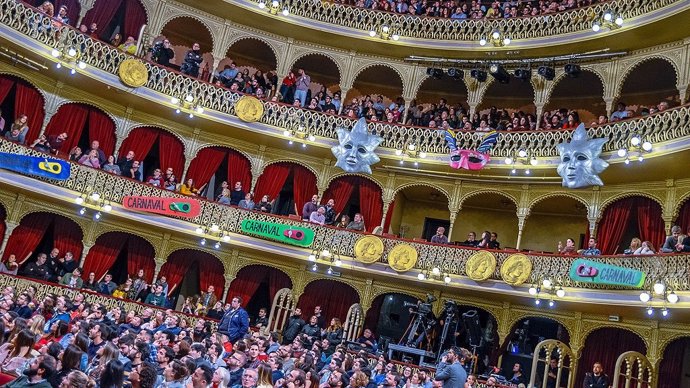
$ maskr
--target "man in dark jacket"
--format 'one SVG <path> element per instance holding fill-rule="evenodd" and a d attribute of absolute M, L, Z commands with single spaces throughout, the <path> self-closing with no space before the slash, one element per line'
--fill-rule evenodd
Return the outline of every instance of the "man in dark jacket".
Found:
<path fill-rule="evenodd" d="M 321 335 L 321 329 L 318 324 L 318 320 L 316 316 L 312 316 L 310 319 L 310 322 L 302 327 L 301 332 L 302 333 L 309 337 L 312 342 L 315 340 L 320 339 Z"/>
<path fill-rule="evenodd" d="M 292 316 L 288 320 L 283 330 L 283 344 L 291 344 L 300 332 L 302 327 L 305 325 L 305 321 L 301 317 L 301 308 L 296 308 Z"/>
<path fill-rule="evenodd" d="M 603 368 L 601 362 L 595 362 L 593 366 L 593 373 L 587 373 L 584 380 L 583 384 L 583 388 L 609 388 L 609 379 L 607 375 L 603 373 Z"/>
<path fill-rule="evenodd" d="M 438 365 L 436 374 L 434 378 L 437 381 L 443 381 L 443 388 L 450 388 L 463 387 L 467 378 L 467 373 L 460 363 L 461 354 L 458 348 L 452 348 L 442 357 L 441 361 Z"/>
<path fill-rule="evenodd" d="M 49 355 L 42 355 L 33 359 L 30 363 L 28 368 L 24 370 L 23 375 L 8 383 L 3 387 L 12 388 L 23 388 L 27 387 L 36 388 L 51 388 L 51 385 L 48 381 L 56 371 L 57 362 L 56 362 L 55 358 Z"/>
<path fill-rule="evenodd" d="M 175 57 L 174 51 L 171 47 L 170 41 L 168 39 L 164 39 L 161 46 L 154 51 L 155 58 L 155 62 L 163 66 L 170 67 L 170 60 Z"/>
<path fill-rule="evenodd" d="M 218 326 L 218 331 L 228 336 L 231 343 L 234 343 L 246 335 L 249 328 L 249 318 L 247 312 L 241 307 L 242 299 L 238 296 L 234 296 L 231 302 L 231 309 L 225 313 Z"/>
<path fill-rule="evenodd" d="M 200 51 L 200 46 L 198 43 L 194 43 L 191 50 L 187 52 L 183 63 L 181 67 L 181 73 L 197 78 L 199 75 L 199 71 L 200 65 L 203 61 L 202 55 Z"/>
<path fill-rule="evenodd" d="M 23 272 L 24 276 L 35 279 L 42 280 L 48 280 L 50 276 L 49 268 L 46 264 L 47 256 L 44 252 L 38 255 L 38 256 L 35 262 L 32 262 L 27 265 Z"/>

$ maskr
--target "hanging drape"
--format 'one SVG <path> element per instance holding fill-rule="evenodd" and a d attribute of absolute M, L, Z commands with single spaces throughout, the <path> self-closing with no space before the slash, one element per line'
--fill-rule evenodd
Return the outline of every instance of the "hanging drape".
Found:
<path fill-rule="evenodd" d="M 199 281 L 200 288 L 199 292 L 205 292 L 209 285 L 213 285 L 215 289 L 214 294 L 220 298 L 224 289 L 225 280 L 224 275 L 224 268 L 221 262 L 216 258 L 210 254 L 189 249 L 184 249 L 173 252 L 160 270 L 159 278 L 164 275 L 169 286 L 169 295 L 173 294 L 174 290 L 181 285 L 185 276 L 194 263 L 198 263 Z"/>
<path fill-rule="evenodd" d="M 372 181 L 364 179 L 360 179 L 359 190 L 360 211 L 363 216 L 365 222 L 366 230 L 370 232 L 377 226 L 381 225 L 383 206 L 381 188 Z"/>
<path fill-rule="evenodd" d="M 5 234 L 6 230 L 6 220 L 7 216 L 4 207 L 0 206 L 0 239 L 4 239 Z"/>
<path fill-rule="evenodd" d="M 630 219 L 631 211 L 635 203 L 635 198 L 626 198 L 609 205 L 605 210 L 601 220 L 597 229 L 597 241 L 599 249 L 606 255 L 615 254 L 619 246 L 621 246 L 624 233 Z"/>
<path fill-rule="evenodd" d="M 46 232 L 53 222 L 53 215 L 45 213 L 33 213 L 24 217 L 21 221 L 19 225 L 15 228 L 10 237 L 3 253 L 3 260 L 7 259 L 10 254 L 15 254 L 17 261 L 20 265 L 26 260 L 40 242 Z"/>
<path fill-rule="evenodd" d="M 42 128 L 45 115 L 44 106 L 44 99 L 40 92 L 33 86 L 21 80 L 17 84 L 15 95 L 15 118 L 22 114 L 28 115 L 28 123 L 29 130 L 26 136 L 26 141 L 28 145 L 37 138 Z"/>
<path fill-rule="evenodd" d="M 94 7 L 87 12 L 82 22 L 84 24 L 88 26 L 92 23 L 96 23 L 98 27 L 99 37 L 104 38 L 100 34 L 104 32 L 114 17 L 118 9 L 122 5 L 122 0 L 96 0 Z"/>
<path fill-rule="evenodd" d="M 673 225 L 679 225 L 682 229 L 683 232 L 687 232 L 690 227 L 690 200 L 686 200 L 679 211 L 678 217 Z"/>
<path fill-rule="evenodd" d="M 196 252 L 189 250 L 178 250 L 170 255 L 165 263 L 162 267 L 158 277 L 165 276 L 168 286 L 169 284 L 168 295 L 171 295 L 176 288 L 179 287 L 186 273 L 192 266 L 195 260 L 191 259 Z"/>
<path fill-rule="evenodd" d="M 92 108 L 89 110 L 88 123 L 89 144 L 94 141 L 99 141 L 99 148 L 104 152 L 106 156 L 113 155 L 116 140 L 115 131 L 115 124 L 109 116 L 103 112 L 97 109 Z"/>
<path fill-rule="evenodd" d="M 292 282 L 289 276 L 283 272 L 274 268 L 270 268 L 268 273 L 269 295 L 271 302 L 276 294 L 280 289 L 287 288 L 292 288 Z"/>
<path fill-rule="evenodd" d="M 383 227 L 383 233 L 389 233 L 392 217 L 395 207 L 395 200 L 390 203 L 386 216 Z"/>
<path fill-rule="evenodd" d="M 118 152 L 118 158 L 124 158 L 129 151 L 133 151 L 135 154 L 135 160 L 141 161 L 144 160 L 150 151 L 153 145 L 158 138 L 158 128 L 140 127 L 132 130 L 122 144 Z"/>
<path fill-rule="evenodd" d="M 147 15 L 144 7 L 139 0 L 125 0 L 125 13 L 126 17 L 124 19 L 123 34 L 124 38 L 131 36 L 138 40 L 139 33 L 142 26 L 147 23 Z"/>
<path fill-rule="evenodd" d="M 350 198 L 355 187 L 359 181 L 359 177 L 353 176 L 346 176 L 344 177 L 338 178 L 332 181 L 323 196 L 323 202 L 333 199 L 335 203 L 334 207 L 337 213 L 342 213 Z M 365 219 L 365 223 L 370 220 Z"/>
<path fill-rule="evenodd" d="M 244 155 L 234 150 L 228 150 L 228 156 L 227 163 L 228 165 L 227 180 L 232 188 L 235 182 L 241 182 L 245 192 L 249 192 L 252 180 L 251 169 L 251 165 L 249 159 Z M 260 199 L 255 202 L 260 202 Z"/>
<path fill-rule="evenodd" d="M 268 267 L 259 265 L 253 265 L 241 269 L 230 285 L 229 291 L 227 296 L 226 301 L 231 301 L 234 297 L 239 296 L 242 300 L 244 305 L 246 305 L 259 288 L 261 284 L 266 278 Z"/>
<path fill-rule="evenodd" d="M 337 317 L 344 323 L 348 311 L 352 304 L 359 302 L 359 297 L 355 289 L 348 285 L 337 281 L 329 280 L 317 280 L 308 284 L 299 299 L 298 305 L 307 316 L 313 312 L 316 305 L 321 306 L 328 323 L 330 323 L 331 318 Z M 328 293 L 323 291 L 328 289 Z"/>
<path fill-rule="evenodd" d="M 192 178 L 196 187 L 199 188 L 210 181 L 211 177 L 215 174 L 226 156 L 226 151 L 219 147 L 213 147 L 209 148 L 205 148 L 197 153 L 196 157 L 192 160 L 188 169 L 185 180 Z"/>
<path fill-rule="evenodd" d="M 199 282 L 201 290 L 200 291 L 206 292 L 210 285 L 214 285 L 214 293 L 218 300 L 221 298 L 224 290 L 225 283 L 224 272 L 224 268 L 221 262 L 216 258 L 208 254 L 198 252 L 199 272 Z"/>
<path fill-rule="evenodd" d="M 71 252 L 75 258 L 81 258 L 83 247 L 83 232 L 79 226 L 73 220 L 60 216 L 54 216 L 53 230 L 54 246 L 59 249 L 62 255 L 67 252 Z"/>
<path fill-rule="evenodd" d="M 318 193 L 318 189 L 316 185 L 316 177 L 312 171 L 300 165 L 293 165 L 292 172 L 293 170 L 293 196 L 294 202 L 299 210 L 299 215 L 301 215 L 301 208 L 313 195 Z"/>
<path fill-rule="evenodd" d="M 662 216 L 662 210 L 660 205 L 651 199 L 643 197 L 639 197 L 636 202 L 637 216 L 637 221 L 639 236 L 642 241 L 650 241 L 656 250 L 660 249 L 665 240 L 665 225 Z"/>
<path fill-rule="evenodd" d="M 287 163 L 276 163 L 270 165 L 264 169 L 264 171 L 258 179 L 255 190 L 254 189 L 255 196 L 259 201 L 263 195 L 268 195 L 271 201 L 277 197 L 283 187 L 290 172 L 290 165 Z"/>
<path fill-rule="evenodd" d="M 155 253 L 154 249 L 149 242 L 137 236 L 128 234 L 126 243 L 127 253 L 127 266 L 129 274 L 137 274 L 140 268 L 144 270 L 144 277 L 146 281 L 150 283 L 153 279 L 155 268 L 155 260 L 154 262 Z"/>
<path fill-rule="evenodd" d="M 128 237 L 125 233 L 112 232 L 101 235 L 97 238 L 95 244 L 89 251 L 85 259 L 83 269 L 84 277 L 87 278 L 89 273 L 93 272 L 97 279 L 101 279 L 112 267 L 121 251 L 125 247 Z"/>
<path fill-rule="evenodd" d="M 585 373 L 591 373 L 594 362 L 601 362 L 604 372 L 612 379 L 614 371 L 615 363 L 620 354 L 629 351 L 636 351 L 646 355 L 646 346 L 642 338 L 630 331 L 618 328 L 604 327 L 594 331 L 587 336 L 578 364 L 575 387 L 582 387 L 584 379 Z"/>
<path fill-rule="evenodd" d="M 68 138 L 62 143 L 62 148 L 57 151 L 65 154 L 78 144 L 83 130 L 85 126 L 89 112 L 89 107 L 75 103 L 69 103 L 61 106 L 51 119 L 46 128 L 45 134 L 56 136 L 63 132 L 67 134 Z"/>
<path fill-rule="evenodd" d="M 10 92 L 12 88 L 15 84 L 17 82 L 13 78 L 3 75 L 1 76 L 0 77 L 0 104 L 4 102 Z"/>
<path fill-rule="evenodd" d="M 667 346 L 663 354 L 663 358 L 659 366 L 658 381 L 657 388 L 677 388 L 681 386 L 681 378 L 684 362 L 684 356 L 689 346 L 690 348 L 690 338 L 686 337 L 675 340 L 668 345 Z"/>
<path fill-rule="evenodd" d="M 176 177 L 181 178 L 183 174 L 184 162 L 185 162 L 184 155 L 184 147 L 181 141 L 174 135 L 166 131 L 159 131 L 159 161 L 161 170 L 165 171 L 166 168 L 172 167 Z"/>

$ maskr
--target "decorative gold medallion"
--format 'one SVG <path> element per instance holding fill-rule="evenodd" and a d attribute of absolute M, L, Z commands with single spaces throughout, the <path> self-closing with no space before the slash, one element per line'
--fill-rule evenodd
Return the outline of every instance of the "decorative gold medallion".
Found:
<path fill-rule="evenodd" d="M 501 276 L 505 282 L 511 285 L 518 286 L 522 284 L 531 276 L 532 264 L 529 258 L 523 254 L 513 254 L 501 265 Z"/>
<path fill-rule="evenodd" d="M 249 122 L 255 122 L 259 120 L 262 116 L 264 112 L 264 107 L 260 100 L 256 98 L 251 96 L 245 95 L 240 98 L 235 105 L 235 110 L 236 114 L 242 121 Z"/>
<path fill-rule="evenodd" d="M 375 263 L 382 257 L 384 250 L 384 245 L 382 240 L 378 237 L 371 235 L 366 235 L 357 240 L 354 249 L 355 259 L 360 262 L 367 264 Z"/>
<path fill-rule="evenodd" d="M 485 251 L 479 251 L 471 256 L 466 263 L 466 272 L 469 278 L 476 281 L 483 281 L 489 278 L 493 273 L 495 271 L 497 262 L 495 257 L 491 252 Z"/>
<path fill-rule="evenodd" d="M 417 252 L 414 247 L 408 244 L 397 244 L 388 254 L 388 262 L 391 268 L 399 272 L 405 272 L 413 268 L 417 262 L 418 256 Z"/>
<path fill-rule="evenodd" d="M 122 61 L 118 69 L 118 73 L 121 80 L 127 86 L 135 88 L 140 87 L 146 84 L 148 80 L 148 72 L 144 63 L 136 59 L 130 58 Z"/>

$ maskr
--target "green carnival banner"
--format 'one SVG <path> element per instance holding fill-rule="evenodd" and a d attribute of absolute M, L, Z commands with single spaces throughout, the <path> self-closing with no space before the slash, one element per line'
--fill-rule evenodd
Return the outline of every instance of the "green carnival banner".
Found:
<path fill-rule="evenodd" d="M 246 219 L 241 222 L 241 232 L 288 244 L 306 247 L 310 246 L 314 240 L 314 231 L 308 228 L 256 220 Z"/>
<path fill-rule="evenodd" d="M 644 272 L 638 270 L 606 264 L 584 259 L 577 259 L 572 264 L 570 270 L 569 275 L 572 280 L 583 282 L 607 285 L 625 286 L 639 288 L 643 286 L 646 276 Z"/>

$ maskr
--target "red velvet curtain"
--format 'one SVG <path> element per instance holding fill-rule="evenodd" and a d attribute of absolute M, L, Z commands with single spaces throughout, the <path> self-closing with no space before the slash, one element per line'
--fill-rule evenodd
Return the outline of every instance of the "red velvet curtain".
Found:
<path fill-rule="evenodd" d="M 382 192 L 380 187 L 372 181 L 365 179 L 360 179 L 359 191 L 360 211 L 362 213 L 367 231 L 371 232 L 375 227 L 380 225 L 382 220 L 383 212 Z"/>
<path fill-rule="evenodd" d="M 80 227 L 73 220 L 60 216 L 54 216 L 53 230 L 54 246 L 60 250 L 61 255 L 67 252 L 72 252 L 75 258 L 81 258 L 83 247 L 82 238 L 83 240 L 83 233 Z"/>
<path fill-rule="evenodd" d="M 138 236 L 128 234 L 126 243 L 127 253 L 127 265 L 129 274 L 137 274 L 139 269 L 144 269 L 144 277 L 147 282 L 152 282 L 155 269 L 155 260 L 154 262 L 155 253 L 154 249 L 149 242 Z"/>
<path fill-rule="evenodd" d="M 690 338 L 687 337 L 676 340 L 670 343 L 664 351 L 663 358 L 659 366 L 658 388 L 677 388 L 681 386 L 681 376 L 684 363 L 684 355 L 688 347 L 690 347 Z"/>
<path fill-rule="evenodd" d="M 118 9 L 122 3 L 122 0 L 96 0 L 94 7 L 87 12 L 81 24 L 89 25 L 94 22 L 97 24 L 100 38 L 100 33 L 102 33 L 110 23 L 114 17 Z"/>
<path fill-rule="evenodd" d="M 348 202 L 355 187 L 358 183 L 360 178 L 355 176 L 343 176 L 332 181 L 323 196 L 323 203 L 333 198 L 335 202 L 334 207 L 337 213 L 341 213 L 344 210 L 345 206 Z M 370 220 L 365 219 L 365 223 Z"/>
<path fill-rule="evenodd" d="M 83 270 L 86 279 L 89 273 L 94 272 L 96 276 L 96 279 L 100 279 L 111 269 L 117 258 L 127 242 L 128 237 L 127 233 L 111 232 L 102 235 L 98 237 L 94 245 L 89 251 L 85 259 Z"/>
<path fill-rule="evenodd" d="M 269 296 L 272 301 L 276 294 L 280 289 L 287 288 L 292 288 L 292 282 L 289 276 L 283 272 L 276 269 L 270 268 L 268 273 L 269 287 Z"/>
<path fill-rule="evenodd" d="M 262 175 L 259 177 L 254 191 L 256 198 L 260 199 L 264 195 L 268 195 L 271 200 L 275 199 L 283 187 L 290 172 L 290 163 L 275 163 L 266 167 Z"/>
<path fill-rule="evenodd" d="M 352 304 L 359 302 L 359 297 L 355 289 L 344 283 L 332 280 L 317 280 L 308 284 L 299 299 L 298 304 L 306 317 L 313 313 L 315 306 L 321 306 L 328 323 L 330 323 L 331 318 L 336 317 L 344 323 L 348 311 Z M 323 291 L 328 289 L 328 293 Z"/>
<path fill-rule="evenodd" d="M 597 229 L 597 241 L 599 249 L 606 255 L 615 254 L 622 242 L 622 238 L 631 216 L 631 211 L 635 203 L 636 197 L 622 199 L 611 204 L 605 209 L 604 213 Z"/>
<path fill-rule="evenodd" d="M 575 387 L 582 387 L 584 379 L 585 373 L 591 373 L 594 362 L 602 362 L 603 371 L 610 377 L 612 383 L 615 364 L 618 357 L 623 353 L 629 351 L 635 351 L 646 354 L 646 346 L 643 340 L 637 335 L 627 330 L 618 328 L 604 327 L 594 331 L 586 338 L 581 357 L 578 361 L 578 371 L 576 377 Z"/>
<path fill-rule="evenodd" d="M 7 217 L 5 208 L 0 205 L 0 238 L 4 239 L 5 234 L 6 230 L 6 217 Z"/>
<path fill-rule="evenodd" d="M 201 291 L 206 291 L 210 285 L 214 285 L 214 293 L 217 299 L 221 299 L 225 284 L 224 272 L 224 268 L 221 262 L 215 257 L 209 254 L 201 253 L 198 259 L 199 265 L 199 276 Z"/>
<path fill-rule="evenodd" d="M 642 198 L 637 198 L 636 204 L 637 214 L 637 221 L 639 233 L 639 237 L 644 241 L 650 241 L 654 246 L 656 250 L 660 249 L 665 240 L 665 225 L 662 216 L 662 210 L 660 205 L 656 202 L 648 198 L 640 197 Z"/>
<path fill-rule="evenodd" d="M 234 150 L 228 150 L 228 170 L 227 179 L 231 187 L 234 187 L 234 183 L 238 181 L 242 183 L 242 186 L 247 193 L 250 189 L 252 178 L 250 161 L 241 153 Z"/>
<path fill-rule="evenodd" d="M 679 225 L 685 233 L 690 227 L 690 200 L 686 200 L 680 209 L 678 217 L 673 225 Z"/>
<path fill-rule="evenodd" d="M 109 116 L 103 112 L 97 109 L 91 108 L 89 112 L 88 123 L 89 142 L 99 141 L 99 148 L 105 153 L 106 157 L 114 154 L 114 149 L 116 140 L 115 131 L 115 124 Z"/>
<path fill-rule="evenodd" d="M 125 13 L 126 17 L 124 18 L 123 35 L 124 37 L 131 36 L 137 39 L 142 26 L 147 23 L 147 15 L 144 7 L 139 0 L 125 0 Z"/>
<path fill-rule="evenodd" d="M 218 146 L 201 150 L 191 162 L 188 170 L 186 173 L 186 179 L 191 178 L 193 179 L 196 187 L 198 188 L 209 182 L 211 178 L 217 171 L 226 155 L 226 151 Z"/>
<path fill-rule="evenodd" d="M 196 253 L 191 250 L 178 250 L 170 255 L 165 263 L 162 267 L 158 277 L 164 276 L 166 277 L 166 281 L 169 285 L 168 295 L 172 294 L 176 287 L 179 287 L 186 273 L 195 261 L 187 257 L 188 254 L 193 255 Z"/>
<path fill-rule="evenodd" d="M 46 135 L 52 135 L 56 136 L 63 132 L 67 133 L 68 137 L 63 143 L 62 147 L 59 151 L 63 153 L 67 153 L 78 144 L 89 113 L 89 107 L 75 103 L 69 103 L 61 106 L 56 113 L 50 120 L 45 131 Z"/>
<path fill-rule="evenodd" d="M 269 296 L 272 300 L 279 289 L 292 287 L 292 283 L 289 277 L 284 273 L 279 270 L 267 266 L 259 265 L 253 265 L 242 268 L 239 272 L 236 277 L 232 282 L 230 286 L 226 301 L 231 301 L 233 297 L 238 296 L 242 298 L 244 305 L 246 305 L 259 288 L 261 284 L 267 281 L 269 288 Z"/>
<path fill-rule="evenodd" d="M 45 116 L 44 105 L 44 98 L 35 87 L 21 80 L 17 82 L 15 98 L 15 118 L 22 114 L 28 115 L 28 122 L 29 130 L 26 136 L 26 140 L 28 144 L 34 141 L 38 136 L 42 128 Z"/>
<path fill-rule="evenodd" d="M 222 295 L 225 281 L 224 274 L 224 267 L 217 258 L 207 253 L 189 249 L 183 249 L 172 253 L 161 269 L 159 276 L 165 276 L 166 280 L 169 285 L 169 296 L 175 289 L 180 286 L 188 271 L 196 261 L 199 265 L 199 283 L 201 290 L 205 292 L 209 285 L 213 285 L 215 289 L 214 293 L 219 299 Z"/>
<path fill-rule="evenodd" d="M 293 170 L 293 194 L 294 202 L 297 206 L 299 215 L 301 216 L 301 208 L 313 195 L 318 193 L 318 189 L 316 185 L 316 177 L 312 171 L 300 165 L 293 165 L 292 172 Z"/>
<path fill-rule="evenodd" d="M 395 207 L 395 200 L 390 203 L 386 216 L 383 227 L 383 233 L 389 233 L 392 217 Z"/>
<path fill-rule="evenodd" d="M 3 260 L 8 258 L 9 254 L 15 254 L 19 264 L 22 264 L 34 250 L 41 240 L 52 223 L 53 219 L 51 214 L 43 213 L 33 213 L 24 217 L 19 224 L 14 230 L 9 238 L 5 251 L 3 253 Z"/>
<path fill-rule="evenodd" d="M 14 86 L 16 82 L 14 78 L 9 77 L 5 75 L 1 75 L 3 76 L 0 76 L 0 105 L 6 99 L 12 88 Z"/>
<path fill-rule="evenodd" d="M 161 170 L 165 171 L 168 167 L 172 167 L 174 172 L 177 177 L 182 177 L 185 159 L 184 156 L 184 147 L 181 141 L 174 135 L 166 131 L 159 131 L 159 161 Z"/>
<path fill-rule="evenodd" d="M 155 128 L 145 127 L 140 127 L 132 130 L 122 144 L 118 152 L 119 158 L 124 158 L 129 151 L 133 151 L 135 154 L 135 160 L 141 161 L 144 160 L 155 142 L 158 138 L 159 130 Z"/>

